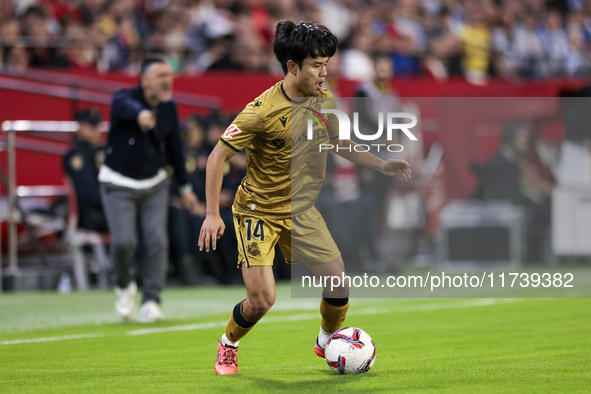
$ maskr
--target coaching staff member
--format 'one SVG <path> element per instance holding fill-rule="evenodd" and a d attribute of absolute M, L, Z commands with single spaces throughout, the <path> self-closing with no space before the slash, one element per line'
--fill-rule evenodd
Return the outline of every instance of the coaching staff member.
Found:
<path fill-rule="evenodd" d="M 180 194 L 184 203 L 189 210 L 194 211 L 197 207 L 197 199 L 188 182 L 179 133 L 177 108 L 172 100 L 173 77 L 170 66 L 165 57 L 151 56 L 142 61 L 138 87 L 116 92 L 111 105 L 111 123 L 106 150 L 106 160 L 99 173 L 101 195 L 112 240 L 111 246 L 116 273 L 116 311 L 123 320 L 130 320 L 136 312 L 134 300 L 137 288 L 130 272 L 137 245 L 136 223 L 138 218 L 146 249 L 146 257 L 142 264 L 143 299 L 137 321 L 148 322 L 163 320 L 159 305 L 161 292 L 165 280 L 168 250 L 167 220 L 170 179 L 164 167 L 170 164 L 180 187 Z"/>
<path fill-rule="evenodd" d="M 64 169 L 70 178 L 74 187 L 78 203 L 78 224 L 80 228 L 104 233 L 108 231 L 107 225 L 100 194 L 99 183 L 97 179 L 100 167 L 104 160 L 104 147 L 100 145 L 101 141 L 101 133 L 99 126 L 101 119 L 101 113 L 96 109 L 87 109 L 76 114 L 76 119 L 79 123 L 79 128 L 76 132 L 73 147 L 64 157 Z"/>

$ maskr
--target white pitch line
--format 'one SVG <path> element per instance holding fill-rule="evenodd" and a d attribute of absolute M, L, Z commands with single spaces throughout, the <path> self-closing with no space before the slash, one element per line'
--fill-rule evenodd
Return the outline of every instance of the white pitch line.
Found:
<path fill-rule="evenodd" d="M 471 307 L 486 306 L 493 305 L 497 303 L 508 303 L 521 301 L 521 299 L 508 299 L 501 301 L 491 298 L 486 299 L 479 299 L 449 303 L 438 303 L 421 304 L 413 306 L 405 306 L 393 309 L 381 308 L 370 308 L 363 310 L 356 311 L 353 315 L 371 315 L 383 313 L 397 313 L 408 312 Z M 134 336 L 168 332 L 206 329 L 210 328 L 225 327 L 228 321 L 215 322 L 196 324 L 182 325 L 167 327 L 149 329 L 135 330 L 127 332 L 126 335 Z M 265 318 L 256 324 L 284 322 L 298 321 L 318 319 L 321 316 L 317 313 L 309 313 L 296 315 L 271 317 Z"/>
<path fill-rule="evenodd" d="M 403 306 L 391 309 L 385 308 L 368 308 L 355 311 L 354 315 L 370 315 L 384 313 L 400 313 L 459 308 L 486 306 L 523 301 L 523 299 L 500 299 L 488 298 L 446 303 L 438 302 L 408 306 Z M 226 326 L 227 321 L 220 321 L 218 322 L 213 322 L 146 329 L 128 331 L 125 335 L 132 336 L 154 334 L 159 333 L 217 328 Z M 45 342 L 100 337 L 105 337 L 103 333 L 96 334 L 86 334 L 30 339 L 16 340 L 0 342 L 0 345 L 9 345 L 26 343 Z M 257 324 L 284 322 L 319 319 L 319 313 L 309 313 L 296 315 L 271 317 L 265 319 Z"/>
<path fill-rule="evenodd" d="M 226 327 L 227 321 L 221 322 L 213 322 L 197 324 L 180 325 L 167 327 L 148 329 L 144 329 L 129 331 L 125 334 L 131 336 L 144 335 L 158 333 L 179 331 L 196 330 L 211 328 Z"/>
<path fill-rule="evenodd" d="M 94 334 L 83 334 L 63 336 L 28 339 L 17 340 L 7 341 L 0 342 L 0 345 L 9 345 L 26 343 L 45 342 L 66 340 L 77 339 L 90 338 L 99 337 L 103 337 L 106 335 L 102 333 L 98 333 Z"/>
<path fill-rule="evenodd" d="M 227 321 L 222 321 L 218 322 L 214 322 L 197 324 L 180 325 L 167 327 L 148 329 L 135 330 L 126 332 L 126 335 L 133 336 L 168 332 L 207 329 L 212 328 L 224 327 L 227 325 Z M 268 317 L 257 324 L 284 322 L 310 320 L 320 318 L 318 313 L 313 314 L 303 314 L 287 316 Z M 360 311 L 355 314 L 358 315 L 362 315 L 382 313 L 387 312 L 389 309 L 379 309 L 373 308 L 370 310 Z"/>
<path fill-rule="evenodd" d="M 445 303 L 436 302 L 434 303 L 422 304 L 407 306 L 402 306 L 396 309 L 392 312 L 407 312 L 424 311 L 446 309 L 450 309 L 482 306 L 486 306 L 503 303 L 509 303 L 521 301 L 521 299 L 501 299 L 487 298 L 485 299 L 478 299 Z"/>

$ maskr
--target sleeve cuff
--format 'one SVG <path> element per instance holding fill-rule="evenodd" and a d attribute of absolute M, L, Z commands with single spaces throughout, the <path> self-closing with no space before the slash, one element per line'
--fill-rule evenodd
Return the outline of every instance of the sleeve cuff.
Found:
<path fill-rule="evenodd" d="M 145 108 L 144 108 L 139 104 L 135 105 L 134 105 L 131 110 L 133 114 L 133 115 L 132 119 L 136 120 L 137 123 L 137 118 L 139 114 L 142 110 L 147 109 Z"/>
<path fill-rule="evenodd" d="M 226 141 L 223 139 L 221 137 L 218 143 L 218 144 L 222 146 L 225 150 L 234 155 L 238 153 L 240 153 L 241 150 L 238 149 L 231 145 Z"/>

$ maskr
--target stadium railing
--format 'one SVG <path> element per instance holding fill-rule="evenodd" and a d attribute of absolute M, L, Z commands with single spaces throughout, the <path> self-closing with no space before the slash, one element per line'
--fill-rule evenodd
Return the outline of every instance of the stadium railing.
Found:
<path fill-rule="evenodd" d="M 2 131 L 7 134 L 6 145 L 8 168 L 8 179 L 6 180 L 8 192 L 8 211 L 5 216 L 0 213 L 0 217 L 7 217 L 9 225 L 8 250 L 8 260 L 9 274 L 19 276 L 18 255 L 17 221 L 22 221 L 28 227 L 26 217 L 19 208 L 17 202 L 18 198 L 35 197 L 51 197 L 68 196 L 69 189 L 67 185 L 58 185 L 24 186 L 16 187 L 16 151 L 17 145 L 16 134 L 36 132 L 55 133 L 72 133 L 77 131 L 79 127 L 78 121 L 38 121 L 20 120 L 18 121 L 6 121 L 2 123 Z M 53 150 L 46 148 L 39 149 L 30 145 L 18 146 L 19 149 L 39 151 L 52 154 L 63 155 L 63 150 Z M 100 126 L 102 131 L 108 130 L 109 124 L 103 121 Z M 2 276 L 2 261 L 0 252 L 0 279 Z M 36 238 L 33 233 L 29 232 L 31 239 L 35 244 Z M 38 249 L 42 263 L 44 258 L 43 251 Z M 59 230 L 67 230 L 65 223 Z M 87 282 L 81 282 L 82 285 Z"/>
<path fill-rule="evenodd" d="M 83 101 L 94 101 L 105 104 L 110 104 L 113 92 L 129 87 L 129 84 L 72 74 L 53 71 L 34 69 L 27 69 L 22 71 L 8 70 L 0 71 L 0 88 L 40 93 L 38 85 L 16 80 L 17 79 L 62 85 L 62 87 L 53 87 L 42 89 L 43 94 L 54 92 L 57 97 L 76 99 Z M 221 108 L 224 100 L 219 97 L 180 92 L 176 91 L 173 98 L 177 104 L 213 110 Z"/>
<path fill-rule="evenodd" d="M 68 218 L 66 232 L 66 238 L 72 259 L 75 283 L 78 290 L 88 290 L 88 267 L 85 259 L 83 247 L 87 245 L 91 246 L 98 266 L 95 271 L 97 274 L 97 284 L 99 288 L 106 288 L 108 280 L 107 276 L 110 265 L 105 246 L 110 244 L 110 234 L 106 233 L 105 234 L 85 229 L 79 227 L 79 211 L 77 195 L 73 184 L 69 176 L 65 176 L 65 183 L 67 188 L 68 206 Z"/>

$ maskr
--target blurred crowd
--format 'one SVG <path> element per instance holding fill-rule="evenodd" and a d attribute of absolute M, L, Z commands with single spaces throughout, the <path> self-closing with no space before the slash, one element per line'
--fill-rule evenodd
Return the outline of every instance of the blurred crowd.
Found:
<path fill-rule="evenodd" d="M 230 70 L 253 73 L 262 72 L 282 73 L 272 54 L 274 28 L 279 20 L 313 20 L 328 26 L 340 40 L 335 71 L 345 78 L 371 81 L 374 72 L 370 58 L 376 53 L 387 53 L 393 60 L 397 78 L 420 77 L 444 80 L 452 76 L 462 76 L 474 83 L 483 83 L 491 76 L 509 79 L 530 79 L 591 74 L 589 55 L 591 36 L 591 3 L 579 0 L 321 0 L 316 2 L 311 0 L 0 0 L 0 64 L 18 69 L 31 66 L 64 67 L 136 73 L 143 55 L 149 52 L 162 52 L 170 56 L 175 72 L 202 73 L 215 70 Z"/>

